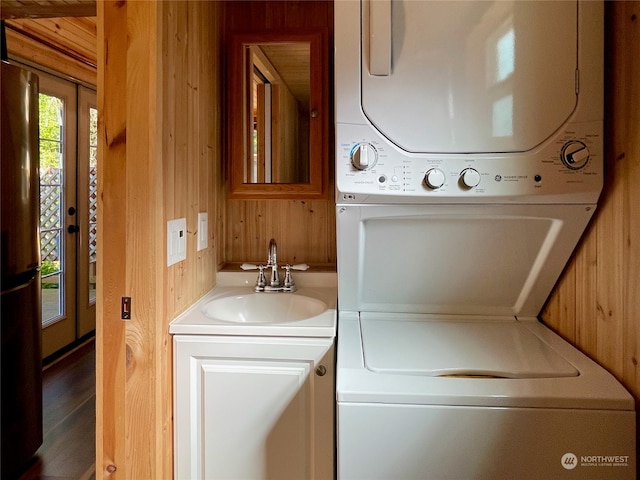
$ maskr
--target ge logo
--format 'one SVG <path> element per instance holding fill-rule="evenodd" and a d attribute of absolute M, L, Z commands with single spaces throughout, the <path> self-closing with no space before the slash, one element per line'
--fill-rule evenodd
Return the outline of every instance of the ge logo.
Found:
<path fill-rule="evenodd" d="M 575 454 L 571 453 L 567 453 L 562 456 L 561 461 L 562 467 L 568 470 L 570 470 L 574 469 L 577 465 L 577 458 Z"/>

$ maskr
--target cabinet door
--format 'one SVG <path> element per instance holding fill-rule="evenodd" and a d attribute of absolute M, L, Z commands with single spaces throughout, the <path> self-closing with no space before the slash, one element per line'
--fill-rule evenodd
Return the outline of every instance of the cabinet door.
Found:
<path fill-rule="evenodd" d="M 333 478 L 334 372 L 333 338 L 278 338 L 191 336 L 175 336 L 175 385 L 176 479 L 191 479 L 329 479 Z"/>

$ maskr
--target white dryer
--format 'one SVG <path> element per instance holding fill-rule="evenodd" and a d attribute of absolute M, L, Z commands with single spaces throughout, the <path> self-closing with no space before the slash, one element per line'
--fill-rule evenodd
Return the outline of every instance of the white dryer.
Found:
<path fill-rule="evenodd" d="M 541 324 L 537 317 L 595 210 L 602 183 L 602 4 L 598 2 L 441 2 L 366 0 L 335 3 L 335 48 L 337 231 L 338 244 L 337 471 L 339 480 L 470 479 L 635 479 L 635 415 L 633 398 L 610 374 Z"/>

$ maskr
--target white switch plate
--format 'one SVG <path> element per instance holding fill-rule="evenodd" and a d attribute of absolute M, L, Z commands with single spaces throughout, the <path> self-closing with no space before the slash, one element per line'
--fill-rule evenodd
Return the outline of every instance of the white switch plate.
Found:
<path fill-rule="evenodd" d="M 208 245 L 208 212 L 198 212 L 197 243 L 197 251 L 200 251 L 206 249 Z"/>
<path fill-rule="evenodd" d="M 186 259 L 186 251 L 187 239 L 186 218 L 181 218 L 179 219 L 171 220 L 167 222 L 167 266 L 169 266 Z"/>

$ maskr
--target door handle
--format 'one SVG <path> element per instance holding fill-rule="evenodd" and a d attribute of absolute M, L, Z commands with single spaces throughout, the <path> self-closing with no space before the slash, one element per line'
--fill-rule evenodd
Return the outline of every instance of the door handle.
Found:
<path fill-rule="evenodd" d="M 72 234 L 73 233 L 78 233 L 79 231 L 80 230 L 78 225 L 69 225 L 67 229 L 68 233 Z"/>

